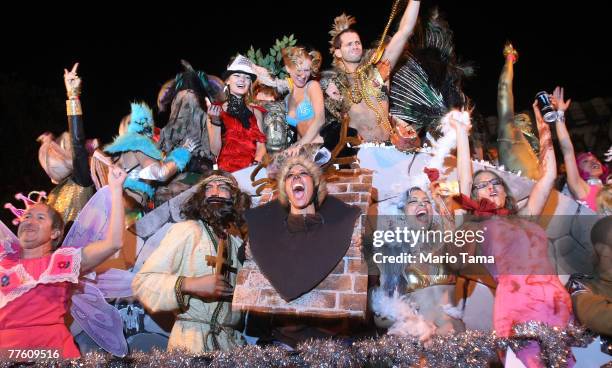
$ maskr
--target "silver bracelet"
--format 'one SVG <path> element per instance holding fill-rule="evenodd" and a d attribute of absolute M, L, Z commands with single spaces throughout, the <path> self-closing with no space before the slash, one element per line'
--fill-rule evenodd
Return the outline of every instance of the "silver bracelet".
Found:
<path fill-rule="evenodd" d="M 565 123 L 565 115 L 563 110 L 557 110 L 557 121 L 563 123 Z"/>

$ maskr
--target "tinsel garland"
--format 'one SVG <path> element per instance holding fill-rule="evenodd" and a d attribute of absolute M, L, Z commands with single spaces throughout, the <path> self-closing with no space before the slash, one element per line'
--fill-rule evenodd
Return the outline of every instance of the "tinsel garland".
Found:
<path fill-rule="evenodd" d="M 227 352 L 217 351 L 198 355 L 176 350 L 168 352 L 156 351 L 149 353 L 136 352 L 125 358 L 117 358 L 106 354 L 90 353 L 77 360 L 53 361 L 30 363 L 27 367 L 86 368 L 96 368 L 109 367 L 113 368 L 134 367 L 184 368 L 193 367 L 228 368 L 311 367 L 334 368 L 381 367 L 487 367 L 488 363 L 496 359 L 499 351 L 505 351 L 511 347 L 515 352 L 530 341 L 537 341 L 541 347 L 541 359 L 546 367 L 565 367 L 572 347 L 586 347 L 595 338 L 583 327 L 571 324 L 565 329 L 551 327 L 539 322 L 529 322 L 514 327 L 515 335 L 509 338 L 498 337 L 493 333 L 472 330 L 452 335 L 443 335 L 435 336 L 425 344 L 415 338 L 386 335 L 379 338 L 362 340 L 350 343 L 340 340 L 311 340 L 300 344 L 294 352 L 275 346 L 262 347 L 251 345 L 237 348 Z M 18 366 L 13 362 L 4 361 L 0 363 L 1 368 Z"/>

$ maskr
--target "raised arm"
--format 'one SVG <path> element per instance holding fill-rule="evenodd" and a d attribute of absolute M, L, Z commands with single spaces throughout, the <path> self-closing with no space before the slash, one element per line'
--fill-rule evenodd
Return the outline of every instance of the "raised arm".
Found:
<path fill-rule="evenodd" d="M 500 163 L 512 171 L 521 171 L 523 176 L 536 180 L 540 178 L 540 173 L 536 155 L 532 148 L 515 122 L 514 100 L 513 93 L 514 64 L 518 58 L 518 54 L 511 44 L 507 44 L 504 49 L 504 53 L 506 60 L 499 79 L 498 86 L 498 97 L 497 101 L 498 117 L 498 146 Z"/>
<path fill-rule="evenodd" d="M 497 109 L 499 122 L 498 129 L 498 138 L 512 139 L 516 139 L 515 135 L 513 130 L 504 128 L 508 125 L 512 125 L 514 117 L 514 109 L 513 86 L 514 70 L 513 65 L 516 61 L 518 56 L 511 44 L 507 44 L 504 50 L 504 52 L 506 59 L 498 82 Z"/>
<path fill-rule="evenodd" d="M 123 184 L 127 176 L 126 172 L 122 169 L 116 166 L 112 166 L 109 171 L 108 176 L 108 183 L 111 194 L 111 213 L 108 228 L 104 239 L 90 244 L 83 249 L 81 263 L 81 274 L 85 274 L 92 271 L 92 270 L 123 247 L 124 218 L 125 212 L 123 202 Z"/>
<path fill-rule="evenodd" d="M 319 133 L 325 121 L 323 93 L 319 82 L 315 81 L 310 81 L 306 93 L 307 93 L 314 110 L 314 116 L 310 119 L 300 124 L 300 125 L 305 124 L 308 128 L 295 145 L 301 145 L 311 143 L 319 136 Z"/>
<path fill-rule="evenodd" d="M 277 78 L 271 75 L 269 71 L 265 68 L 253 63 L 252 67 L 256 74 L 257 74 L 257 78 L 258 82 L 275 89 L 280 93 L 283 94 L 290 91 L 290 87 L 288 79 L 283 79 Z"/>
<path fill-rule="evenodd" d="M 388 60 L 392 69 L 395 66 L 401 55 L 407 41 L 413 32 L 417 21 L 420 5 L 420 1 L 416 0 L 410 0 L 408 5 L 405 10 L 400 23 L 398 30 L 391 39 L 385 50 L 383 56 L 383 60 Z"/>
<path fill-rule="evenodd" d="M 74 182 L 83 187 L 88 187 L 94 185 L 90 175 L 89 160 L 89 155 L 85 146 L 85 134 L 83 124 L 82 111 L 79 97 L 80 98 L 82 82 L 77 73 L 78 63 L 75 63 L 71 70 L 64 69 L 64 80 L 68 99 L 66 102 L 68 123 L 72 146 L 72 158 L 73 170 L 72 177 Z"/>
<path fill-rule="evenodd" d="M 470 155 L 469 139 L 468 134 L 471 126 L 468 118 L 465 122 L 462 122 L 457 119 L 457 111 L 449 113 L 448 117 L 450 120 L 451 125 L 454 125 L 457 136 L 457 175 L 459 183 L 459 189 L 461 194 L 464 194 L 469 197 L 471 193 L 473 177 L 472 176 L 472 165 Z"/>
<path fill-rule="evenodd" d="M 579 173 L 578 169 L 573 145 L 565 123 L 565 112 L 571 103 L 571 100 L 564 101 L 564 88 L 556 87 L 553 93 L 552 101 L 553 105 L 558 111 L 558 119 L 555 125 L 557 136 L 560 146 L 566 170 L 568 187 L 576 199 L 582 200 L 588 195 L 589 189 L 588 184 L 582 178 Z"/>
<path fill-rule="evenodd" d="M 541 213 L 553 187 L 557 172 L 556 161 L 552 141 L 552 137 L 550 127 L 544 121 L 538 107 L 537 100 L 533 105 L 534 114 L 536 119 L 540 141 L 540 164 L 541 176 L 531 191 L 526 207 L 519 213 L 530 216 L 536 216 Z"/>

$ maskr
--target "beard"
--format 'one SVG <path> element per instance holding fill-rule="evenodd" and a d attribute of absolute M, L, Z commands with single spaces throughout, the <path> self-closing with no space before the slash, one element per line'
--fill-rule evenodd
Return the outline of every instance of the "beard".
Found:
<path fill-rule="evenodd" d="M 228 228 L 231 223 L 235 223 L 238 219 L 238 214 L 234 208 L 232 199 L 214 196 L 206 198 L 208 210 L 204 218 L 206 222 L 216 228 L 216 230 L 220 230 Z"/>

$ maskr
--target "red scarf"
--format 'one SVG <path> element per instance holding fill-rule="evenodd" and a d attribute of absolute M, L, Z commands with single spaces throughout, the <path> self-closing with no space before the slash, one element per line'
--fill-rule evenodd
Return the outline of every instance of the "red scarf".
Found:
<path fill-rule="evenodd" d="M 511 214 L 510 210 L 506 208 L 497 208 L 497 205 L 493 202 L 485 198 L 483 198 L 478 201 L 472 199 L 464 194 L 461 194 L 454 197 L 453 199 L 461 205 L 463 209 L 470 211 L 477 216 L 488 216 L 497 215 L 506 216 Z"/>
<path fill-rule="evenodd" d="M 440 175 L 439 170 L 435 168 L 432 168 L 424 167 L 423 172 L 427 175 L 430 182 L 432 183 L 439 179 Z"/>

